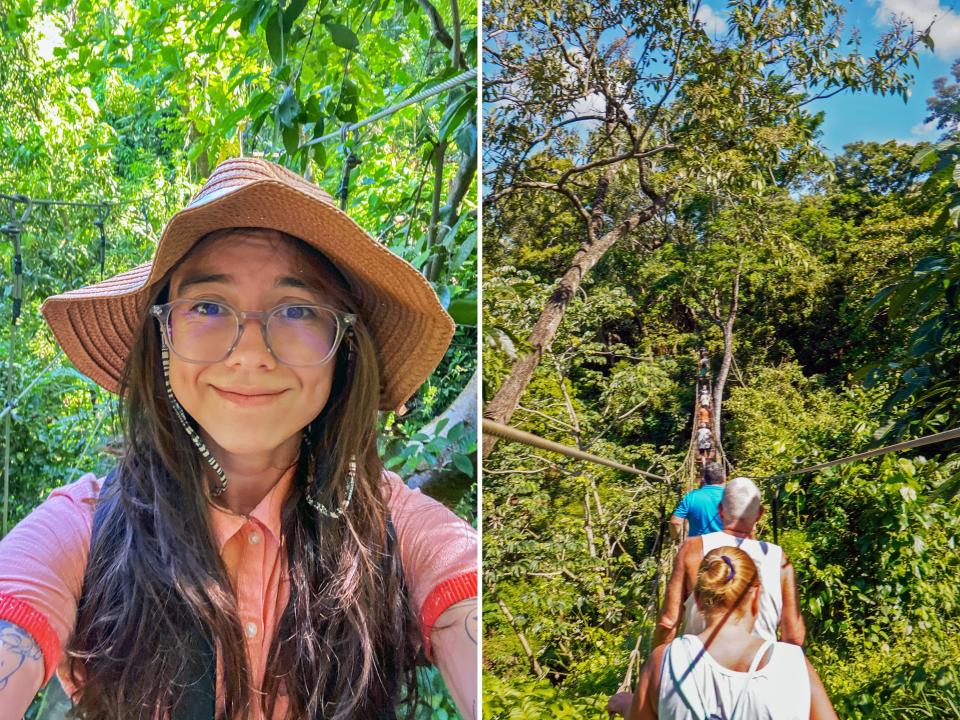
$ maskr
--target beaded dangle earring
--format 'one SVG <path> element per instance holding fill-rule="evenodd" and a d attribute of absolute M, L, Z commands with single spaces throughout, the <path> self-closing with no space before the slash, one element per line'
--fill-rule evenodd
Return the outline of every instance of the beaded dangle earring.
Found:
<path fill-rule="evenodd" d="M 311 422 L 304 433 L 302 451 L 307 453 L 307 471 L 309 482 L 309 486 L 305 495 L 306 500 L 319 514 L 332 519 L 337 519 L 343 515 L 351 501 L 355 486 L 357 466 L 356 456 L 351 454 L 346 477 L 346 495 L 336 510 L 331 510 L 316 498 L 316 492 L 320 480 L 317 476 L 316 461 L 310 445 L 310 439 L 313 434 L 313 423 Z M 352 374 L 354 362 L 354 349 L 352 328 L 348 326 L 344 340 L 348 346 L 347 372 Z"/>
<path fill-rule="evenodd" d="M 162 340 L 161 355 L 166 392 L 172 408 L 186 432 L 202 456 L 217 474 L 220 482 L 218 487 L 211 489 L 211 495 L 216 496 L 221 495 L 225 492 L 228 480 L 221 466 L 208 449 L 203 441 L 188 422 L 185 412 L 173 392 L 169 380 L 169 353 L 165 340 Z"/>

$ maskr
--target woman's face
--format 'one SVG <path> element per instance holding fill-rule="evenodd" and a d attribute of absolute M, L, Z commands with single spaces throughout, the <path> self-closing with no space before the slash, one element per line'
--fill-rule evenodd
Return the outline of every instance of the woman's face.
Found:
<path fill-rule="evenodd" d="M 266 347 L 259 320 L 248 320 L 237 346 L 225 360 L 212 364 L 191 364 L 170 352 L 170 384 L 182 407 L 200 424 L 202 436 L 231 454 L 269 453 L 287 444 L 295 451 L 301 430 L 322 411 L 330 396 L 336 359 L 317 367 L 292 367 L 280 364 Z M 169 301 L 185 298 L 221 301 L 240 311 L 268 311 L 283 303 L 332 304 L 289 240 L 239 231 L 215 238 L 187 258 L 171 276 Z"/>

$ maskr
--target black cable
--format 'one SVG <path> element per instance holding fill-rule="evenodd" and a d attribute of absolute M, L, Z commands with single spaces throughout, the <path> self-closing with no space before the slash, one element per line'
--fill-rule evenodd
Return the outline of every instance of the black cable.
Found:
<path fill-rule="evenodd" d="M 100 239 L 99 249 L 100 275 L 100 280 L 103 280 L 105 265 L 106 242 L 105 229 L 105 218 L 109 208 L 101 204 L 98 208 L 98 216 L 94 221 L 94 225 L 98 228 Z"/>
<path fill-rule="evenodd" d="M 337 191 L 337 196 L 339 200 L 339 206 L 342 211 L 346 210 L 350 187 L 350 177 L 352 172 L 361 162 L 360 158 L 355 152 L 352 146 L 344 159 L 344 163 L 342 172 L 340 185 Z M 346 137 L 347 125 L 342 128 L 341 134 L 342 146 L 346 149 Z M 354 142 L 356 145 L 357 139 L 357 132 L 354 130 Z"/>

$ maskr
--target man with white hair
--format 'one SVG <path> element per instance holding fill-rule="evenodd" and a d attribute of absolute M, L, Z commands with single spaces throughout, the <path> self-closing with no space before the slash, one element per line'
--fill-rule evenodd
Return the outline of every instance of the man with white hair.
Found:
<path fill-rule="evenodd" d="M 779 625 L 781 641 L 802 646 L 805 636 L 805 627 L 799 608 L 794 569 L 780 546 L 753 538 L 755 525 L 763 513 L 760 490 L 750 478 L 739 477 L 730 481 L 724 489 L 719 508 L 723 530 L 687 539 L 678 552 L 653 640 L 653 647 L 670 642 L 675 637 L 682 611 L 685 634 L 700 633 L 705 629 L 704 617 L 696 603 L 693 593 L 699 566 L 705 554 L 718 547 L 735 546 L 745 551 L 756 563 L 761 582 L 760 605 L 754 633 L 766 639 L 776 640 Z"/>

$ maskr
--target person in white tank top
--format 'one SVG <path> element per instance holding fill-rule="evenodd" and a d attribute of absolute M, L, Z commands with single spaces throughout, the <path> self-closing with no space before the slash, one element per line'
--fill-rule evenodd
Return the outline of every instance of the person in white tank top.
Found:
<path fill-rule="evenodd" d="M 836 720 L 837 716 L 819 677 L 798 646 L 758 637 L 752 632 L 760 613 L 760 578 L 758 568 L 747 553 L 733 545 L 710 550 L 699 565 L 695 592 L 706 617 L 706 627 L 700 634 L 687 634 L 655 649 L 640 673 L 637 688 L 625 713 L 630 720 Z"/>
<path fill-rule="evenodd" d="M 757 566 L 761 586 L 759 612 L 753 633 L 763 638 L 776 641 L 783 603 L 781 581 L 781 568 L 784 555 L 782 550 L 778 545 L 745 537 L 739 537 L 724 531 L 720 531 L 701 536 L 703 556 L 712 550 L 722 547 L 738 547 L 747 553 Z M 705 617 L 696 602 L 695 593 L 691 593 L 684 602 L 684 633 L 689 634 L 696 634 L 703 631 L 706 626 Z"/>
<path fill-rule="evenodd" d="M 653 638 L 655 647 L 674 639 L 682 616 L 684 634 L 698 634 L 705 626 L 705 618 L 697 604 L 693 591 L 699 566 L 703 557 L 713 549 L 723 547 L 738 547 L 750 556 L 758 568 L 760 581 L 760 602 L 755 634 L 766 639 L 777 640 L 777 627 L 783 642 L 802 645 L 805 638 L 805 628 L 800 609 L 793 566 L 779 546 L 755 539 L 753 535 L 756 523 L 763 514 L 760 491 L 750 479 L 741 477 L 731 480 L 725 487 L 720 507 L 722 531 L 686 539 L 678 552 L 667 587 L 663 606 Z"/>

